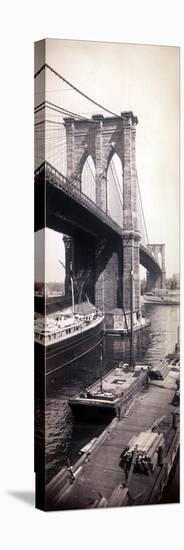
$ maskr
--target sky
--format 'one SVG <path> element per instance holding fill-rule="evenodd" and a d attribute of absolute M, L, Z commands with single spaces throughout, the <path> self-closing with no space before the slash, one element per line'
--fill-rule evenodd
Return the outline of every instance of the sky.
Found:
<path fill-rule="evenodd" d="M 46 62 L 81 90 L 101 104 L 118 114 L 129 109 L 138 117 L 138 122 L 136 136 L 136 163 L 146 224 L 150 243 L 166 243 L 166 263 L 167 277 L 179 271 L 179 91 L 180 87 L 179 76 L 179 48 L 173 47 L 133 45 L 48 39 L 46 43 Z M 100 112 L 99 108 L 94 107 L 69 90 L 61 82 L 47 71 L 46 76 L 46 99 L 60 105 L 80 113 L 89 116 L 95 112 Z M 59 280 L 63 277 L 57 257 L 63 257 L 64 251 L 62 236 L 46 229 L 46 280 Z M 40 103 L 44 80 L 43 76 L 38 79 L 36 94 L 36 103 Z M 53 154 L 54 140 L 48 139 L 48 154 Z M 35 240 L 37 251 L 40 247 L 41 236 L 36 234 Z M 35 276 L 39 279 L 41 271 L 37 264 Z M 64 159 L 65 151 L 61 147 L 60 162 Z M 36 71 L 41 64 L 41 57 L 38 56 Z M 58 154 L 55 150 L 53 157 L 57 163 Z"/>

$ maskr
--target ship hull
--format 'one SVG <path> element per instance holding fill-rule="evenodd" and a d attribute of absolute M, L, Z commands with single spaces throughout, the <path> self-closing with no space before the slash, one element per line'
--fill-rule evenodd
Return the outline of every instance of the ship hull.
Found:
<path fill-rule="evenodd" d="M 35 346 L 36 356 L 42 358 L 44 353 L 45 357 L 44 366 L 44 373 L 48 376 L 58 372 L 63 368 L 69 366 L 88 353 L 98 345 L 103 337 L 103 329 L 104 323 L 103 318 L 97 325 L 85 331 L 76 334 L 69 338 L 65 340 L 54 343 L 48 346 L 44 346 L 36 341 Z"/>
<path fill-rule="evenodd" d="M 154 299 L 153 297 L 149 299 L 147 296 L 145 299 L 144 297 L 144 304 L 165 305 L 163 306 L 172 305 L 179 305 L 179 300 L 160 299 L 156 298 Z"/>
<path fill-rule="evenodd" d="M 143 300 L 144 304 L 166 305 L 179 305 L 180 303 L 180 296 L 179 292 L 176 292 L 172 291 L 174 292 L 169 292 L 162 294 L 157 293 L 152 292 L 145 294 Z M 161 293 L 161 289 L 160 292 Z"/>
<path fill-rule="evenodd" d="M 123 337 L 127 337 L 127 329 L 115 328 L 107 328 L 104 330 L 105 334 L 108 334 L 108 336 L 118 336 L 122 338 Z M 150 326 L 151 322 L 150 319 L 146 319 L 144 324 L 136 325 L 133 328 L 133 333 L 135 333 L 141 331 L 149 326 Z"/>

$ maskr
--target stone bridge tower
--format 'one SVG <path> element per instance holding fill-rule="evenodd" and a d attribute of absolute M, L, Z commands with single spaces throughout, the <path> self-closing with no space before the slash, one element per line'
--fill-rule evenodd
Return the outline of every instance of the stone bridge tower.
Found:
<path fill-rule="evenodd" d="M 70 118 L 65 118 L 65 123 L 67 143 L 67 178 L 71 181 L 82 191 L 82 170 L 85 162 L 89 155 L 93 158 L 95 167 L 96 189 L 96 206 L 107 215 L 108 194 L 107 185 L 107 170 L 112 157 L 116 153 L 120 159 L 122 166 L 122 200 L 123 204 L 122 211 L 122 237 L 117 237 L 115 243 L 103 242 L 98 244 L 96 256 L 95 277 L 95 302 L 97 306 L 102 306 L 106 309 L 117 308 L 118 304 L 118 290 L 126 312 L 130 309 L 131 302 L 130 291 L 130 284 L 131 270 L 133 270 L 133 307 L 135 312 L 140 310 L 139 246 L 140 240 L 140 235 L 138 231 L 137 209 L 136 174 L 136 126 L 139 120 L 130 112 L 122 112 L 120 117 L 105 117 L 101 115 L 95 115 L 89 120 L 77 120 Z M 102 253 L 98 253 L 101 247 Z"/>
<path fill-rule="evenodd" d="M 155 277 L 153 273 L 151 273 L 147 272 L 147 290 L 150 290 L 154 288 L 158 288 L 162 289 L 166 288 L 166 275 L 165 254 L 165 244 L 161 243 L 163 244 L 151 244 L 147 245 L 147 247 L 149 251 L 154 257 L 158 264 L 160 265 L 162 273 L 159 277 Z"/>

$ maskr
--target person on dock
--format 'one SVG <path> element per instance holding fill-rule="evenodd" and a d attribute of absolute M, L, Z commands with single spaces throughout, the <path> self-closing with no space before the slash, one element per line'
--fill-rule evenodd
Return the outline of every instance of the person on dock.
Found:
<path fill-rule="evenodd" d="M 119 421 L 121 417 L 121 409 L 119 405 L 116 409 L 116 415 L 118 419 Z"/>

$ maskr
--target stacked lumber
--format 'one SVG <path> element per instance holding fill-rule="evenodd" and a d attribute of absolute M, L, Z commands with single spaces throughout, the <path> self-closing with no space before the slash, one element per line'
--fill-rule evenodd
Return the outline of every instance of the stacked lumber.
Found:
<path fill-rule="evenodd" d="M 137 436 L 133 436 L 130 441 L 122 456 L 122 465 L 125 471 L 129 471 L 130 470 L 133 458 L 134 458 L 134 464 L 133 473 L 142 473 L 148 475 L 153 472 L 155 468 L 158 463 L 158 451 L 160 447 L 164 449 L 164 437 L 162 433 L 159 433 L 147 431 L 146 432 L 142 432 Z"/>

